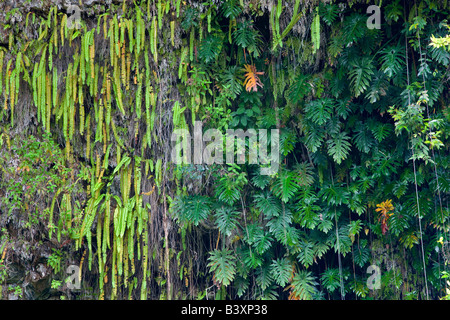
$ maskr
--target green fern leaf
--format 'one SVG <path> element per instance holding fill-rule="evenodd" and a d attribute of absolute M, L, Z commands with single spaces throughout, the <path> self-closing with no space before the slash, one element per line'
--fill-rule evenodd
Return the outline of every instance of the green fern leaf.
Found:
<path fill-rule="evenodd" d="M 175 219 L 181 223 L 185 222 L 192 223 L 196 226 L 202 221 L 206 219 L 209 215 L 211 210 L 210 205 L 210 201 L 208 197 L 202 196 L 197 195 L 195 196 L 187 196 L 180 199 L 176 200 L 175 205 Z"/>
<path fill-rule="evenodd" d="M 321 282 L 322 284 L 326 289 L 329 293 L 332 293 L 337 289 L 341 287 L 340 280 L 340 276 L 339 269 L 333 268 L 332 269 L 328 269 L 324 272 L 321 275 Z"/>
<path fill-rule="evenodd" d="M 280 259 L 272 260 L 272 265 L 271 263 L 270 269 L 272 276 L 277 284 L 283 287 L 288 283 L 290 278 L 291 278 L 293 270 L 291 262 L 286 258 L 282 258 Z"/>
<path fill-rule="evenodd" d="M 370 255 L 370 251 L 368 248 L 364 247 L 358 247 L 353 250 L 353 258 L 355 262 L 359 267 L 363 267 L 369 260 L 371 256 Z"/>
<path fill-rule="evenodd" d="M 242 11 L 242 9 L 238 0 L 229 0 L 225 2 L 224 2 L 221 7 L 221 12 L 224 17 L 232 20 L 237 18 L 240 14 Z"/>
<path fill-rule="evenodd" d="M 292 291 L 292 295 L 297 299 L 302 300 L 312 300 L 314 295 L 317 291 L 315 286 L 318 285 L 312 273 L 304 270 L 300 270 L 294 277 L 291 283 L 290 287 Z"/>
<path fill-rule="evenodd" d="M 404 68 L 405 57 L 404 54 L 404 48 L 397 46 L 391 46 L 384 49 L 380 52 L 381 56 L 380 60 L 381 66 L 381 70 L 389 77 L 387 78 L 392 78 L 399 72 Z"/>
<path fill-rule="evenodd" d="M 356 133 L 354 137 L 354 140 L 355 144 L 359 151 L 366 153 L 367 153 L 371 150 L 375 143 L 372 133 L 367 126 L 362 123 L 363 122 L 358 122 L 356 125 Z"/>
<path fill-rule="evenodd" d="M 234 176 L 226 175 L 228 176 L 223 177 L 216 183 L 216 187 L 215 194 L 218 199 L 232 206 L 240 197 L 242 189 L 241 185 L 237 184 Z"/>
<path fill-rule="evenodd" d="M 254 200 L 255 206 L 261 213 L 263 213 L 266 219 L 270 219 L 270 218 L 279 216 L 282 210 L 281 205 L 278 199 L 273 196 L 269 191 L 265 190 L 261 193 L 259 193 L 254 196 Z"/>
<path fill-rule="evenodd" d="M 198 57 L 202 60 L 207 64 L 216 60 L 220 53 L 222 49 L 222 37 L 221 37 L 217 35 L 210 34 L 201 41 L 198 51 Z"/>
<path fill-rule="evenodd" d="M 272 237 L 270 233 L 264 233 L 260 232 L 255 235 L 254 248 L 256 249 L 257 253 L 261 255 L 265 253 L 272 245 L 273 238 Z"/>
<path fill-rule="evenodd" d="M 248 20 L 244 20 L 237 24 L 236 30 L 232 34 L 235 42 L 237 45 L 245 49 L 255 57 L 255 58 L 259 56 L 261 52 L 260 48 L 263 43 L 261 34 L 253 28 L 253 23 Z"/>
<path fill-rule="evenodd" d="M 333 160 L 338 164 L 339 164 L 344 160 L 345 160 L 350 151 L 351 147 L 350 141 L 349 143 L 350 137 L 344 132 L 342 132 L 337 135 L 331 138 L 327 141 L 328 149 L 328 154 L 333 157 Z"/>
<path fill-rule="evenodd" d="M 266 175 L 256 174 L 252 179 L 252 184 L 257 187 L 261 189 L 264 189 L 270 182 L 270 176 Z"/>
<path fill-rule="evenodd" d="M 286 170 L 282 170 L 279 174 L 277 179 L 274 182 L 272 188 L 273 193 L 278 197 L 285 203 L 289 201 L 295 194 L 299 187 L 297 181 L 295 172 Z"/>
<path fill-rule="evenodd" d="M 369 86 L 372 76 L 374 73 L 372 61 L 370 57 L 366 56 L 360 59 L 357 59 L 352 63 L 352 67 L 349 73 L 350 83 L 353 94 L 357 97 L 365 91 Z"/>
<path fill-rule="evenodd" d="M 287 95 L 288 101 L 294 104 L 300 103 L 303 101 L 304 97 L 310 93 L 311 89 L 311 85 L 309 84 L 310 76 L 305 74 L 304 74 L 299 73 L 294 79 L 287 92 Z"/>
<path fill-rule="evenodd" d="M 214 216 L 216 220 L 216 224 L 222 234 L 229 236 L 231 235 L 233 230 L 237 228 L 237 219 L 239 216 L 239 212 L 234 210 L 232 209 L 234 208 L 228 207 L 223 206 L 219 208 L 215 212 Z"/>
<path fill-rule="evenodd" d="M 268 265 L 264 264 L 264 265 L 256 269 L 256 283 L 259 285 L 262 290 L 266 290 L 273 282 L 272 276 Z"/>
<path fill-rule="evenodd" d="M 331 117 L 333 110 L 333 101 L 327 97 L 323 99 L 315 100 L 308 103 L 305 108 L 305 116 L 316 124 L 321 125 L 325 124 Z"/>
<path fill-rule="evenodd" d="M 295 250 L 297 252 L 297 259 L 306 269 L 314 263 L 314 242 L 309 241 L 303 238 L 297 246 Z"/>
<path fill-rule="evenodd" d="M 262 257 L 255 251 L 257 250 L 253 250 L 250 248 L 245 248 L 241 253 L 240 255 L 246 267 L 253 269 L 261 266 L 263 263 Z"/>
<path fill-rule="evenodd" d="M 231 93 L 232 100 L 233 99 L 234 99 L 238 96 L 239 96 L 242 90 L 242 83 L 239 79 L 239 73 L 241 69 L 236 66 L 229 66 L 220 77 L 220 82 L 224 90 L 226 90 Z"/>
<path fill-rule="evenodd" d="M 215 280 L 225 286 L 228 286 L 233 280 L 235 276 L 236 271 L 236 267 L 235 256 L 232 251 L 228 249 L 218 250 L 211 251 L 208 260 L 210 261 L 207 266 L 210 268 L 210 272 L 213 272 Z"/>

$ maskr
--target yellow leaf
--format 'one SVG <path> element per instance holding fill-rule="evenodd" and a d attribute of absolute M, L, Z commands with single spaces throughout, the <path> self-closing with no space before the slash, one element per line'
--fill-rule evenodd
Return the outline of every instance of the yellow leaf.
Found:
<path fill-rule="evenodd" d="M 258 75 L 262 75 L 265 73 L 256 71 L 256 67 L 253 65 L 244 65 L 245 77 L 244 83 L 246 90 L 246 91 L 250 92 L 252 90 L 256 92 L 258 86 L 262 88 L 263 86 L 258 76 Z"/>

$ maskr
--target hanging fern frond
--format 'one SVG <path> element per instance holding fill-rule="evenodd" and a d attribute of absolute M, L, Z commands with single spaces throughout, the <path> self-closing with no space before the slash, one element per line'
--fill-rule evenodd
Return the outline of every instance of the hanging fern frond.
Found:
<path fill-rule="evenodd" d="M 266 219 L 269 219 L 273 217 L 277 217 L 281 212 L 282 211 L 281 204 L 278 199 L 273 196 L 269 191 L 265 190 L 264 191 L 255 195 L 254 198 L 255 207 L 262 213 L 263 213 Z"/>
<path fill-rule="evenodd" d="M 256 269 L 256 282 L 261 289 L 265 290 L 273 283 L 273 279 L 271 273 L 270 274 L 270 269 L 268 264 L 263 264 L 262 266 Z"/>
<path fill-rule="evenodd" d="M 355 59 L 352 63 L 351 69 L 349 73 L 350 85 L 353 93 L 357 98 L 360 94 L 364 93 L 369 86 L 371 80 L 374 73 L 372 61 L 370 57 L 366 56 L 360 59 Z"/>
<path fill-rule="evenodd" d="M 237 18 L 240 14 L 242 12 L 242 8 L 238 0 L 229 0 L 225 2 L 224 1 L 221 7 L 221 12 L 224 17 L 232 20 Z"/>
<path fill-rule="evenodd" d="M 320 16 L 319 11 L 317 6 L 316 12 L 317 11 L 315 15 L 314 16 L 311 27 L 311 40 L 313 44 L 313 54 L 317 53 L 316 52 L 320 47 Z"/>
<path fill-rule="evenodd" d="M 312 272 L 302 270 L 295 274 L 291 283 L 288 287 L 290 290 L 289 300 L 312 300 L 317 290 L 315 286 L 318 285 L 315 278 L 312 274 Z"/>
<path fill-rule="evenodd" d="M 286 170 L 282 170 L 279 174 L 277 178 L 273 183 L 272 188 L 273 193 L 278 197 L 285 203 L 289 201 L 295 194 L 298 190 L 299 186 L 297 182 L 297 177 L 295 172 Z"/>
<path fill-rule="evenodd" d="M 249 20 L 244 20 L 238 23 L 236 30 L 232 33 L 233 37 L 236 44 L 246 50 L 256 58 L 260 55 L 261 52 L 262 38 L 261 34 L 253 28 L 253 23 Z"/>
<path fill-rule="evenodd" d="M 198 57 L 202 60 L 207 64 L 216 60 L 220 53 L 222 49 L 222 45 L 223 41 L 222 42 L 222 37 L 216 34 L 208 34 L 201 42 L 198 51 Z"/>
<path fill-rule="evenodd" d="M 328 154 L 333 157 L 333 160 L 338 164 L 339 164 L 344 160 L 346 159 L 351 149 L 350 138 L 346 132 L 342 132 L 331 138 L 327 141 L 328 149 Z"/>
<path fill-rule="evenodd" d="M 230 67 L 226 68 L 219 78 L 220 79 L 220 83 L 223 89 L 228 90 L 231 94 L 232 99 L 234 99 L 239 96 L 242 90 L 242 84 L 239 78 L 240 78 L 240 68 L 239 70 L 237 66 L 228 66 Z"/>
<path fill-rule="evenodd" d="M 218 250 L 211 251 L 208 260 L 210 261 L 207 266 L 211 269 L 209 271 L 214 273 L 214 280 L 223 285 L 228 286 L 234 279 L 236 272 L 236 267 L 235 256 L 232 251 L 228 249 Z"/>
<path fill-rule="evenodd" d="M 381 64 L 381 69 L 389 78 L 393 78 L 399 71 L 403 70 L 405 61 L 404 48 L 397 46 L 391 46 L 384 49 L 380 52 L 381 56 L 379 60 Z"/>
<path fill-rule="evenodd" d="M 221 207 L 217 209 L 214 215 L 215 220 L 217 226 L 222 234 L 229 236 L 231 235 L 233 230 L 237 228 L 237 220 L 239 216 L 239 212 L 228 206 L 221 206 Z"/>
<path fill-rule="evenodd" d="M 301 103 L 303 100 L 305 96 L 306 96 L 311 92 L 312 86 L 309 82 L 310 78 L 310 76 L 306 74 L 301 74 L 301 73 L 295 77 L 287 92 L 287 97 L 290 102 L 294 104 Z"/>
<path fill-rule="evenodd" d="M 324 98 L 322 99 L 314 100 L 306 104 L 305 109 L 305 116 L 316 124 L 321 125 L 325 124 L 331 117 L 333 110 L 333 101 L 329 98 Z"/>
<path fill-rule="evenodd" d="M 291 262 L 288 258 L 278 258 L 280 259 L 272 260 L 271 268 L 271 272 L 272 276 L 277 284 L 283 287 L 289 282 L 293 275 L 293 266 Z"/>

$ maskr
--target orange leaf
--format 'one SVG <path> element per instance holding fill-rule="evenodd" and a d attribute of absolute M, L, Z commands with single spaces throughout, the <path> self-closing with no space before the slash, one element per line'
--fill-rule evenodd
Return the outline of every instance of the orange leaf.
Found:
<path fill-rule="evenodd" d="M 245 77 L 244 83 L 246 90 L 246 91 L 250 92 L 252 90 L 256 92 L 258 86 L 262 88 L 263 86 L 260 79 L 259 79 L 258 75 L 262 75 L 265 73 L 256 71 L 256 67 L 253 65 L 244 65 Z"/>

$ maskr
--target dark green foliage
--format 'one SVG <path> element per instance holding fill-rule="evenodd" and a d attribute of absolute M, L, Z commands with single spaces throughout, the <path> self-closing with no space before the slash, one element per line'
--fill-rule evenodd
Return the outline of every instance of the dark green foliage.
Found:
<path fill-rule="evenodd" d="M 210 34 L 204 38 L 200 44 L 198 52 L 198 57 L 206 63 L 209 63 L 215 61 L 218 57 L 222 49 L 222 37 L 221 37 L 217 35 Z"/>

